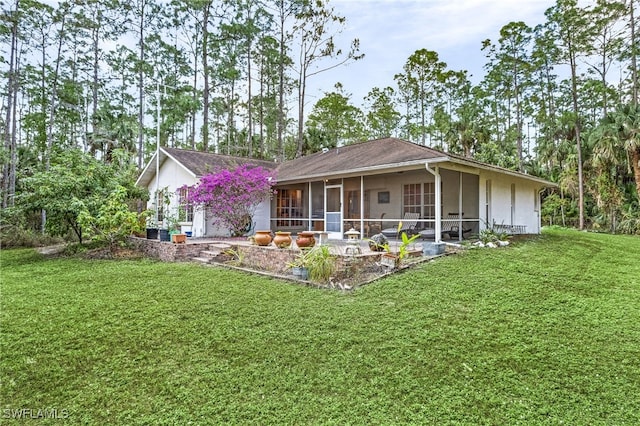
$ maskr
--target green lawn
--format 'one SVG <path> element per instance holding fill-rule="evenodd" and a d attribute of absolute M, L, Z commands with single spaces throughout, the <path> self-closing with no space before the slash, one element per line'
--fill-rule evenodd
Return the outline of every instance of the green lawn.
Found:
<path fill-rule="evenodd" d="M 374 283 L 350 293 L 310 288 L 260 276 L 188 264 L 169 264 L 150 261 L 122 261 L 45 258 L 28 249 L 1 252 L 0 400 L 3 423 L 18 410 L 56 409 L 66 417 L 65 424 L 289 424 L 624 425 L 640 425 L 640 238 L 551 229 L 539 238 L 502 249 L 471 250 L 462 255 L 449 256 Z"/>

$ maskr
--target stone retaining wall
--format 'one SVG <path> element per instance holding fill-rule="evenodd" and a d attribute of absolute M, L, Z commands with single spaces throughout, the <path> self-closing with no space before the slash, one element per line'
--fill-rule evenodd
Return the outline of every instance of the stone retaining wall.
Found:
<path fill-rule="evenodd" d="M 295 249 L 280 249 L 274 246 L 259 246 L 244 244 L 240 244 L 236 241 L 222 241 L 238 252 L 242 260 L 242 266 L 251 269 L 268 272 L 280 275 L 286 275 L 290 273 L 289 264 L 294 261 L 299 252 Z M 134 248 L 147 257 L 171 262 L 178 261 L 189 261 L 199 256 L 200 252 L 208 249 L 212 241 L 200 242 L 190 242 L 186 244 L 175 244 L 171 242 L 164 242 L 131 236 L 130 241 Z M 336 256 L 336 272 L 334 278 L 339 279 L 355 276 L 361 271 L 374 266 L 380 259 L 380 253 L 366 253 L 361 255 L 349 256 Z"/>
<path fill-rule="evenodd" d="M 130 237 L 130 241 L 134 248 L 142 253 L 144 256 L 157 259 L 164 261 L 189 261 L 194 257 L 198 256 L 199 252 L 208 248 L 209 243 L 204 243 L 176 244 L 171 242 L 167 242 L 136 237 Z"/>

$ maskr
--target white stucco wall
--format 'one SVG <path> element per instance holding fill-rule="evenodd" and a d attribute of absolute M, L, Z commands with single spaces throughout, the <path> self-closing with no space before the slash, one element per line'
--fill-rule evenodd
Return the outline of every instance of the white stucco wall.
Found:
<path fill-rule="evenodd" d="M 258 230 L 270 230 L 270 201 L 268 200 L 260 203 L 256 208 L 252 216 L 255 225 L 253 231 Z M 205 228 L 199 235 L 210 237 L 227 237 L 231 235 L 228 229 L 223 227 L 217 226 L 213 224 L 213 218 L 209 215 L 208 215 Z"/>
<path fill-rule="evenodd" d="M 515 225 L 526 226 L 526 233 L 535 234 L 540 233 L 540 223 L 539 200 L 539 193 L 541 186 L 535 182 L 504 174 L 481 171 L 479 178 L 479 209 L 482 222 L 482 229 L 493 224 Z M 486 206 L 486 184 L 489 179 L 491 183 L 491 193 L 489 217 L 487 219 Z M 511 207 L 512 197 L 512 184 L 515 184 L 515 206 L 512 219 Z"/>
<path fill-rule="evenodd" d="M 171 201 L 168 208 L 168 214 L 175 214 L 178 206 L 178 201 L 177 192 L 178 188 L 184 185 L 192 185 L 196 184 L 198 180 L 182 166 L 168 157 L 161 165 L 157 181 L 155 174 L 152 178 L 147 188 L 149 190 L 150 198 L 146 207 L 155 211 L 155 201 L 156 188 L 169 191 Z M 202 230 L 204 227 L 204 219 L 202 213 L 194 212 L 194 219 L 191 225 L 187 225 L 181 226 L 182 231 L 192 230 L 194 236 L 202 236 Z M 167 226 L 166 220 L 161 226 Z"/>

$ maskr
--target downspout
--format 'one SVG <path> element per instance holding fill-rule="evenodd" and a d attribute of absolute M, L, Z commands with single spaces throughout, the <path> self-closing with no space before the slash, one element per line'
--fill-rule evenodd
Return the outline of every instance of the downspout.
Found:
<path fill-rule="evenodd" d="M 363 238 L 365 237 L 364 216 L 364 177 L 362 174 L 360 177 L 360 231 L 361 229 L 360 237 Z"/>
<path fill-rule="evenodd" d="M 459 228 L 458 237 L 458 241 L 461 242 L 463 237 L 463 180 L 463 175 L 461 171 L 459 173 L 459 189 L 458 206 L 458 210 L 459 222 L 458 224 Z"/>
<path fill-rule="evenodd" d="M 308 221 L 307 230 L 310 231 L 313 229 L 312 224 L 312 194 L 312 183 L 310 180 L 308 183 Z"/>
<path fill-rule="evenodd" d="M 426 170 L 430 173 L 435 176 L 435 236 L 434 234 L 435 242 L 437 243 L 441 242 L 441 222 L 442 218 L 441 209 L 441 177 L 439 173 L 439 167 L 435 165 L 435 169 L 430 169 L 428 161 L 425 165 Z"/>

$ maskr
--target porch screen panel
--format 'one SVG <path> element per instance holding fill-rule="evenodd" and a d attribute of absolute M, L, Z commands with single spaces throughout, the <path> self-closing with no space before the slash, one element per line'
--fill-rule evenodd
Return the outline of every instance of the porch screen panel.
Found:
<path fill-rule="evenodd" d="M 422 215 L 424 219 L 429 219 L 434 220 L 435 218 L 436 208 L 435 183 L 431 182 L 432 183 L 424 183 L 423 185 L 424 189 L 423 194 L 423 211 Z M 426 227 L 430 228 L 434 227 L 434 223 L 425 223 Z"/>
<path fill-rule="evenodd" d="M 277 198 L 276 217 L 277 215 L 276 225 L 281 227 L 298 226 L 303 226 L 303 215 L 302 190 L 296 189 L 283 189 L 278 191 Z"/>

